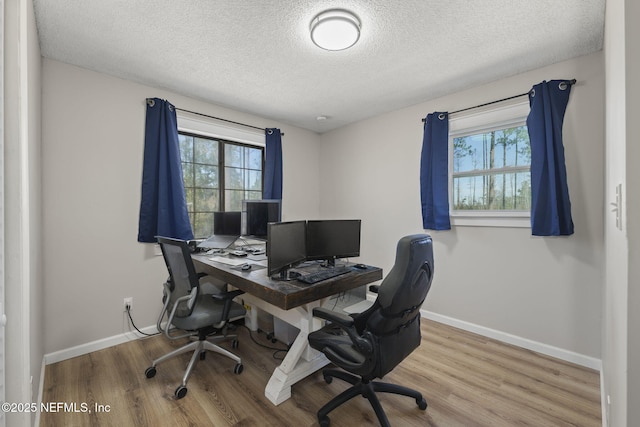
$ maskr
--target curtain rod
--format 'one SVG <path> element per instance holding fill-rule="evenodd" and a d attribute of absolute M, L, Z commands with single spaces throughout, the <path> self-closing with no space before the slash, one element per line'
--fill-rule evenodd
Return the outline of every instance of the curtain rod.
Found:
<path fill-rule="evenodd" d="M 267 129 L 243 123 L 217 117 L 205 114 L 184 109 L 176 107 L 175 108 L 177 111 L 181 111 L 197 115 L 225 122 L 243 126 L 259 130 L 266 131 L 267 131 Z M 281 135 L 284 136 L 284 132 L 281 132 Z"/>
<path fill-rule="evenodd" d="M 531 92 L 531 90 L 528 92 L 493 101 L 478 105 L 454 111 L 449 113 L 450 115 L 466 111 L 473 109 L 482 107 L 509 100 L 525 96 L 528 96 Z M 570 79 L 572 80 L 567 80 L 560 83 L 560 85 L 566 84 L 573 85 L 578 81 L 575 79 Z M 425 122 L 425 118 L 423 118 L 421 122 Z"/>
<path fill-rule="evenodd" d="M 173 106 L 176 111 L 181 111 L 201 116 L 213 119 L 230 123 L 264 131 L 267 131 L 267 129 L 243 123 L 217 117 L 193 111 L 180 108 Z M 147 98 L 146 101 L 149 105 L 153 106 L 152 101 L 153 103 L 153 98 Z M 282 137 L 284 134 L 282 131 L 281 133 Z"/>

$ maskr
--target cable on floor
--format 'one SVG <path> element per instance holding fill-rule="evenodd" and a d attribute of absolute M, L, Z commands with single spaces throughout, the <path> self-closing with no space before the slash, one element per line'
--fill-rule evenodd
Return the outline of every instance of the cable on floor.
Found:
<path fill-rule="evenodd" d="M 277 360 L 281 360 L 284 359 L 284 356 L 280 357 L 277 357 L 278 354 L 282 352 L 286 352 L 285 353 L 289 351 L 289 346 L 285 349 L 269 346 L 264 344 L 257 341 L 253 335 L 251 329 L 250 329 L 245 325 L 240 325 L 248 330 L 251 340 L 256 344 L 262 347 L 267 349 L 274 350 L 272 357 Z"/>
<path fill-rule="evenodd" d="M 131 307 L 127 305 L 126 310 L 130 325 L 139 333 L 145 336 L 154 336 L 160 334 L 160 332 L 157 332 L 152 334 L 146 333 L 140 330 L 135 324 L 132 317 L 131 312 Z"/>

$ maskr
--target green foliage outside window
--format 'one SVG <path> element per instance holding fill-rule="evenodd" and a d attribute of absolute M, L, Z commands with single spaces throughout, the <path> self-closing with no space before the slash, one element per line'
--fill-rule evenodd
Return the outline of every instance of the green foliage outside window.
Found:
<path fill-rule="evenodd" d="M 529 211 L 531 204 L 531 179 L 530 174 L 531 152 L 526 125 L 460 136 L 453 139 L 453 210 L 496 210 Z"/>
<path fill-rule="evenodd" d="M 186 194 L 187 206 L 194 236 L 198 238 L 206 238 L 213 233 L 213 211 L 241 211 L 242 199 L 262 199 L 263 148 L 259 147 L 249 146 L 222 140 L 181 133 L 179 138 L 183 172 L 183 180 Z"/>

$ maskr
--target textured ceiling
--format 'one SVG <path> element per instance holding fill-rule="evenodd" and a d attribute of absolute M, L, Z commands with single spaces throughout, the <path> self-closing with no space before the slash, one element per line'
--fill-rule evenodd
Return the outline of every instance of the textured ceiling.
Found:
<path fill-rule="evenodd" d="M 600 50 L 603 44 L 605 0 L 316 0 L 33 0 L 42 55 L 49 58 L 200 99 L 321 133 L 363 119 L 570 58 Z M 309 40 L 309 23 L 316 14 L 330 8 L 346 8 L 355 13 L 362 22 L 361 38 L 355 46 L 345 51 L 330 52 L 319 49 Z M 318 121 L 316 116 L 326 116 L 328 120 Z"/>

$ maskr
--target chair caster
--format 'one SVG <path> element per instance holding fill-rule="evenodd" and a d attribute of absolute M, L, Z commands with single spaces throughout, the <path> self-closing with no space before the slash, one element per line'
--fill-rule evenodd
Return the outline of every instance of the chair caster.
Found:
<path fill-rule="evenodd" d="M 181 385 L 175 390 L 174 394 L 176 399 L 180 399 L 186 396 L 187 392 L 188 391 L 186 387 Z"/>
<path fill-rule="evenodd" d="M 422 398 L 421 400 L 416 399 L 416 402 L 419 408 L 419 409 L 423 410 L 427 410 L 426 409 L 428 405 L 426 399 Z"/>
<path fill-rule="evenodd" d="M 237 349 L 239 346 L 239 341 L 236 339 L 235 338 L 232 342 L 232 347 L 233 349 Z"/>
<path fill-rule="evenodd" d="M 329 427 L 330 425 L 330 420 L 328 416 L 325 416 L 321 418 L 319 416 L 319 423 L 321 427 Z"/>
<path fill-rule="evenodd" d="M 201 360 L 205 360 L 206 356 L 206 351 L 202 351 L 201 353 L 200 351 L 199 358 Z"/>
<path fill-rule="evenodd" d="M 148 378 L 153 378 L 156 374 L 156 368 L 153 366 L 148 368 L 145 371 L 145 376 Z"/>
<path fill-rule="evenodd" d="M 242 373 L 243 369 L 243 365 L 240 363 L 238 364 L 236 364 L 234 368 L 234 374 L 238 374 Z"/>
<path fill-rule="evenodd" d="M 324 380 L 327 384 L 331 384 L 333 380 L 333 377 L 328 375 L 324 375 L 323 374 Z"/>

